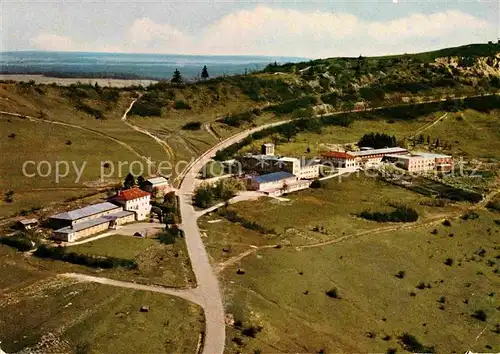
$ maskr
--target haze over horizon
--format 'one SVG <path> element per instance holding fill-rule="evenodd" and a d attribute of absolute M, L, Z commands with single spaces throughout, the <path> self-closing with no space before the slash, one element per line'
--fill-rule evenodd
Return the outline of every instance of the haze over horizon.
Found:
<path fill-rule="evenodd" d="M 483 43 L 500 37 L 499 6 L 498 1 L 481 1 L 465 2 L 454 0 L 443 2 L 396 0 L 302 2 L 266 1 L 245 2 L 231 1 L 207 1 L 189 2 L 160 0 L 153 3 L 145 1 L 120 1 L 107 0 L 99 2 L 59 0 L 38 2 L 5 0 L 2 4 L 0 52 L 25 50 L 161 54 L 282 56 L 312 58 L 343 56 L 367 56 L 418 52 L 472 43 Z"/>

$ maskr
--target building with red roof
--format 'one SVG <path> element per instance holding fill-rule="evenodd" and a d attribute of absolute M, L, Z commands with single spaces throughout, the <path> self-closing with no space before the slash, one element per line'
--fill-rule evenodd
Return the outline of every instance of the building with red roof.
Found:
<path fill-rule="evenodd" d="M 322 154 L 322 158 L 324 162 L 332 164 L 334 167 L 347 168 L 352 168 L 357 167 L 357 162 L 355 157 L 347 152 L 333 151 L 329 151 Z"/>
<path fill-rule="evenodd" d="M 134 212 L 138 221 L 146 219 L 149 214 L 151 210 L 151 206 L 150 202 L 151 194 L 140 189 L 140 188 L 135 187 L 125 190 L 120 190 L 117 195 L 111 198 L 110 201 L 122 206 L 125 210 Z"/>

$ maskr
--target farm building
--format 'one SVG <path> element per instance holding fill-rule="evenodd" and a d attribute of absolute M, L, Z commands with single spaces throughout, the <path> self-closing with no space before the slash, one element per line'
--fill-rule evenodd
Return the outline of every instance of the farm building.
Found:
<path fill-rule="evenodd" d="M 151 206 L 150 202 L 151 194 L 140 189 L 136 187 L 127 190 L 119 191 L 116 196 L 109 199 L 110 201 L 123 207 L 124 210 L 134 212 L 136 215 L 136 220 L 144 220 L 149 214 L 151 210 Z"/>
<path fill-rule="evenodd" d="M 30 219 L 24 219 L 19 221 L 18 223 L 19 227 L 25 230 L 30 230 L 37 227 L 39 223 L 37 219 L 36 218 L 32 218 Z"/>
<path fill-rule="evenodd" d="M 355 157 L 356 161 L 358 162 L 360 166 L 364 167 L 368 167 L 377 165 L 381 163 L 384 156 L 391 154 L 393 155 L 406 154 L 409 152 L 406 149 L 398 147 L 389 147 L 391 148 L 375 149 L 369 149 L 358 151 L 350 152 L 349 154 Z"/>
<path fill-rule="evenodd" d="M 174 191 L 174 188 L 171 187 L 169 182 L 167 178 L 163 177 L 155 177 L 149 179 L 144 182 L 144 188 L 143 186 L 144 191 L 148 192 L 157 197 L 162 197 L 170 192 Z"/>
<path fill-rule="evenodd" d="M 334 167 L 345 168 L 354 168 L 358 166 L 358 164 L 355 157 L 349 153 L 345 152 L 335 151 L 330 151 L 322 154 L 322 160 L 328 164 L 329 161 Z"/>
<path fill-rule="evenodd" d="M 109 229 L 113 229 L 120 225 L 135 221 L 135 213 L 126 211 L 121 207 L 108 202 L 105 202 L 51 216 L 49 220 L 51 226 L 54 230 L 54 237 L 65 242 L 73 242 L 78 239 L 96 234 Z"/>
<path fill-rule="evenodd" d="M 411 172 L 422 172 L 435 170 L 441 172 L 449 172 L 453 167 L 452 156 L 438 154 L 426 153 L 412 153 L 414 154 L 400 155 L 395 155 L 389 154 L 384 157 L 384 161 L 389 161 L 395 163 L 399 167 Z"/>
<path fill-rule="evenodd" d="M 319 167 L 320 165 L 313 160 L 301 160 L 297 158 L 289 157 L 283 157 L 267 155 L 252 155 L 250 154 L 243 157 L 242 165 L 245 169 L 263 173 L 282 172 L 287 172 L 295 175 L 300 179 L 313 179 L 319 177 Z"/>
<path fill-rule="evenodd" d="M 259 176 L 255 176 L 250 178 L 247 183 L 249 189 L 263 192 L 268 195 L 277 196 L 279 195 L 309 188 L 310 182 L 303 180 L 299 180 L 298 177 L 288 172 L 281 171 L 279 172 L 275 172 Z"/>
<path fill-rule="evenodd" d="M 408 152 L 406 149 L 398 147 L 390 147 L 392 148 L 376 149 L 366 149 L 358 151 L 346 152 L 332 151 L 324 153 L 322 157 L 324 161 L 331 161 L 339 167 L 348 168 L 346 167 L 353 168 L 360 166 L 361 167 L 368 167 L 375 166 L 381 163 L 384 156 L 391 154 L 393 155 L 404 154 Z"/>

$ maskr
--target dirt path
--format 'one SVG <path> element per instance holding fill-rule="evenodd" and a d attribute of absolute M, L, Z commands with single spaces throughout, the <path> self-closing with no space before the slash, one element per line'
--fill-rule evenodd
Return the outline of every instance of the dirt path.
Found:
<path fill-rule="evenodd" d="M 221 139 L 221 138 L 214 130 L 211 126 L 211 124 L 210 122 L 203 125 L 205 129 L 216 141 L 220 141 Z"/>
<path fill-rule="evenodd" d="M 120 281 L 103 277 L 99 277 L 76 273 L 64 273 L 57 276 L 74 279 L 84 282 L 93 282 L 101 284 L 137 290 L 148 291 L 170 295 L 182 298 L 199 305 L 203 305 L 198 288 L 188 289 L 183 290 L 152 285 L 147 285 L 130 282 Z"/>
<path fill-rule="evenodd" d="M 429 124 L 426 125 L 418 130 L 417 131 L 416 133 L 412 135 L 413 138 L 427 130 L 431 128 L 448 116 L 448 113 L 445 113 L 445 114 L 438 118 L 434 121 Z"/>
<path fill-rule="evenodd" d="M 163 140 L 154 135 L 147 130 L 141 127 L 135 125 L 127 121 L 127 116 L 130 111 L 133 107 L 133 105 L 143 96 L 139 96 L 139 97 L 133 100 L 123 115 L 121 119 L 127 126 L 136 131 L 146 135 L 150 137 L 158 143 L 163 149 L 167 155 L 169 159 L 174 159 L 174 153 L 172 148 Z"/>
<path fill-rule="evenodd" d="M 124 142 L 109 135 L 96 130 L 69 123 L 34 117 L 17 113 L 12 112 L 0 111 L 0 115 L 4 115 L 16 117 L 22 119 L 26 119 L 33 122 L 39 122 L 57 125 L 68 127 L 85 131 L 104 137 L 113 141 L 121 145 L 133 153 L 138 157 L 144 160 L 150 164 L 155 164 L 147 157 L 143 156 L 136 150 L 130 145 Z"/>

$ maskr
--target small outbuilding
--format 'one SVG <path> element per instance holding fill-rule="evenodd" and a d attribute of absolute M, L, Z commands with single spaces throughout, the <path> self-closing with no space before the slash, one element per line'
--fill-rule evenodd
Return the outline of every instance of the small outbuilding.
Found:
<path fill-rule="evenodd" d="M 35 228 L 38 227 L 39 224 L 38 219 L 34 218 L 30 218 L 32 219 L 24 219 L 19 221 L 18 224 L 21 229 L 26 230 L 30 230 Z"/>

